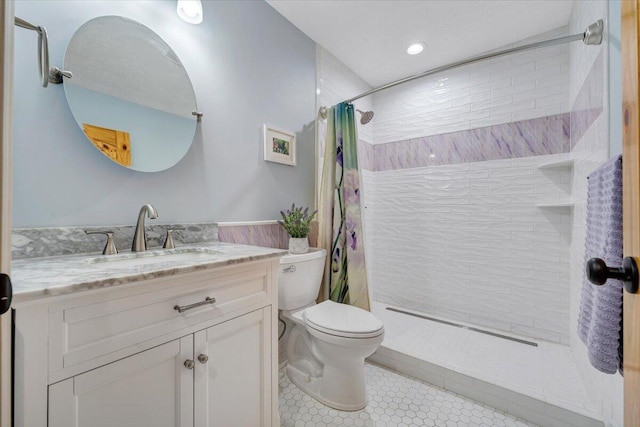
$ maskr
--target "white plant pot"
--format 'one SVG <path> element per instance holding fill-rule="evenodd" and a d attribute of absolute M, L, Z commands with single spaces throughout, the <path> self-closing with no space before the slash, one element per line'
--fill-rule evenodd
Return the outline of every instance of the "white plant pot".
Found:
<path fill-rule="evenodd" d="M 303 238 L 299 238 L 289 237 L 289 252 L 293 254 L 300 254 L 307 253 L 309 250 L 308 237 Z"/>

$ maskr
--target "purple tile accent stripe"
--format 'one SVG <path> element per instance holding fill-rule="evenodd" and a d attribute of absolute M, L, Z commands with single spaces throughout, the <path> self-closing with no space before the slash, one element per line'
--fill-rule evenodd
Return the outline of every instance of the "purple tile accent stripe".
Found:
<path fill-rule="evenodd" d="M 369 145 L 373 151 L 373 166 L 370 170 L 379 171 L 464 163 L 562 153 L 570 152 L 570 114 L 566 113 L 544 117 L 450 133 L 442 134 L 372 146 L 361 141 L 362 145 Z M 367 152 L 364 148 L 360 153 Z"/>
<path fill-rule="evenodd" d="M 604 67 L 603 52 L 601 50 L 586 78 L 575 100 L 571 110 L 571 149 L 575 146 L 584 134 L 603 111 L 603 98 L 604 94 L 603 87 L 603 79 Z"/>
<path fill-rule="evenodd" d="M 375 164 L 374 150 L 374 146 L 359 138 L 358 143 L 358 164 L 361 169 L 370 170 L 374 170 Z"/>
<path fill-rule="evenodd" d="M 226 225 L 221 222 L 218 226 L 218 240 L 224 242 L 283 249 L 288 249 L 289 236 L 279 224 L 266 224 L 262 223 L 239 225 Z M 310 246 L 316 246 L 318 232 L 317 223 L 315 220 L 311 225 L 311 231 L 309 237 Z"/>

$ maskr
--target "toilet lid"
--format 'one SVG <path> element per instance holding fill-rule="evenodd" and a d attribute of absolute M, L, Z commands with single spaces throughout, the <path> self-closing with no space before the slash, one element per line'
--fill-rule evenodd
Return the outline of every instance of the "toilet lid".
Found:
<path fill-rule="evenodd" d="M 331 301 L 326 301 L 304 310 L 304 317 L 307 325 L 323 332 L 340 336 L 365 338 L 380 335 L 383 329 L 383 323 L 368 311 L 352 306 Z"/>

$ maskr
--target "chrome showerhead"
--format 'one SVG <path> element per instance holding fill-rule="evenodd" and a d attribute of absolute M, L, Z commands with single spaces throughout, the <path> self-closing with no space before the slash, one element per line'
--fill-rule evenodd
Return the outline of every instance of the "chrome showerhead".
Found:
<path fill-rule="evenodd" d="M 326 120 L 328 115 L 329 110 L 326 106 L 322 106 L 319 108 L 318 115 L 322 120 Z"/>
<path fill-rule="evenodd" d="M 363 112 L 363 111 L 357 109 L 356 111 L 360 113 L 361 115 L 360 123 L 363 125 L 364 125 L 370 122 L 372 119 L 374 115 L 374 112 L 372 111 Z"/>

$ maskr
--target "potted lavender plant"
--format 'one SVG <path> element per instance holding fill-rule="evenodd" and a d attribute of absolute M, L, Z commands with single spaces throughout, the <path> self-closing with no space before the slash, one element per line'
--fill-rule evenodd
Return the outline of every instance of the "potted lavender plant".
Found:
<path fill-rule="evenodd" d="M 291 208 L 286 211 L 280 211 L 281 215 L 283 219 L 278 221 L 278 222 L 290 236 L 289 241 L 289 252 L 295 254 L 307 253 L 309 248 L 308 237 L 310 230 L 310 224 L 317 212 L 317 210 L 309 214 L 309 208 L 295 207 L 295 204 L 292 204 Z"/>

